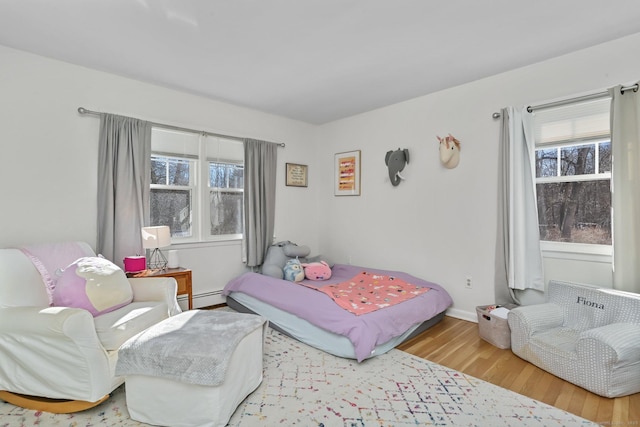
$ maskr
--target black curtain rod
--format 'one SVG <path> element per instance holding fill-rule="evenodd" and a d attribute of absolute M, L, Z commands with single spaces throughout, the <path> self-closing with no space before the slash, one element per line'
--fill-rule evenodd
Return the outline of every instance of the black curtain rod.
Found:
<path fill-rule="evenodd" d="M 159 123 L 153 122 L 149 122 L 154 126 L 163 128 L 167 129 L 200 134 L 211 136 L 243 141 L 245 138 L 235 136 L 220 134 L 204 131 L 200 131 L 192 129 Z M 100 112 L 89 110 L 82 107 L 78 107 L 77 111 L 81 114 L 93 115 L 98 116 L 103 113 Z M 286 146 L 285 143 L 274 143 L 283 148 Z"/>

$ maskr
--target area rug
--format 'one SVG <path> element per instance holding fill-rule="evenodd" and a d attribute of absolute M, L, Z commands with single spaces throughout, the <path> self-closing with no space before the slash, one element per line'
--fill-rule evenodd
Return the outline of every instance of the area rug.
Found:
<path fill-rule="evenodd" d="M 477 426 L 481 427 L 522 426 L 596 426 L 596 424 L 545 404 L 464 374 L 395 349 L 385 354 L 359 363 L 330 355 L 269 329 L 265 338 L 264 379 L 260 386 L 239 406 L 229 422 L 229 426 L 313 426 L 317 427 L 428 426 Z M 76 414 L 55 414 L 26 410 L 0 401 L 0 427 L 52 426 L 79 427 L 116 426 L 146 426 L 129 418 L 125 400 L 125 388 L 122 386 L 115 390 L 107 401 L 95 408 Z"/>

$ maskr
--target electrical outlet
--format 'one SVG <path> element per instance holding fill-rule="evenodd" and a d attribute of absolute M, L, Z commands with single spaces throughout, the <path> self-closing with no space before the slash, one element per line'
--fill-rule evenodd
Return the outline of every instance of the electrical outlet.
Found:
<path fill-rule="evenodd" d="M 465 288 L 470 289 L 472 288 L 472 277 L 470 276 L 466 276 Z"/>

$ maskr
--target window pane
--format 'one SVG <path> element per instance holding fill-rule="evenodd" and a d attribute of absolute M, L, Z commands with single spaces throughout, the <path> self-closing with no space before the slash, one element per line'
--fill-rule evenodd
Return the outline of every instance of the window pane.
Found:
<path fill-rule="evenodd" d="M 536 184 L 540 233 L 541 240 L 564 242 L 611 245 L 611 222 L 610 218 L 611 200 L 611 194 L 609 190 L 610 180 L 589 181 Z"/>
<path fill-rule="evenodd" d="M 151 218 L 151 225 L 154 226 L 166 225 L 170 227 L 172 237 L 189 237 L 192 235 L 191 224 L 192 199 L 190 190 L 151 189 L 150 194 Z"/>
<path fill-rule="evenodd" d="M 209 162 L 209 172 L 210 188 L 227 188 L 226 181 L 227 172 L 226 169 L 225 164 L 221 163 Z"/>
<path fill-rule="evenodd" d="M 188 186 L 190 184 L 191 168 L 191 161 L 185 159 L 173 158 L 158 156 L 152 156 L 151 161 L 151 184 Z"/>
<path fill-rule="evenodd" d="M 244 169 L 243 165 L 229 164 L 229 188 L 243 189 L 244 185 Z"/>
<path fill-rule="evenodd" d="M 611 172 L 611 142 L 599 143 L 599 173 Z"/>
<path fill-rule="evenodd" d="M 536 177 L 542 177 L 557 176 L 557 154 L 558 152 L 556 148 L 552 149 L 536 150 Z"/>
<path fill-rule="evenodd" d="M 176 159 L 169 159 L 169 170 L 168 185 L 175 185 L 188 186 L 190 183 L 190 163 L 188 160 Z"/>
<path fill-rule="evenodd" d="M 595 145 L 593 144 L 564 147 L 561 150 L 561 176 L 576 175 L 591 174 L 595 173 Z"/>
<path fill-rule="evenodd" d="M 152 157 L 151 162 L 151 184 L 159 184 L 163 185 L 166 184 L 167 172 L 167 159 L 158 157 Z"/>
<path fill-rule="evenodd" d="M 242 234 L 243 230 L 243 225 L 242 221 L 243 215 L 243 192 L 210 191 L 210 235 Z"/>
<path fill-rule="evenodd" d="M 209 170 L 210 188 L 233 188 L 242 189 L 244 185 L 244 169 L 243 165 L 231 163 L 225 163 L 209 162 Z"/>

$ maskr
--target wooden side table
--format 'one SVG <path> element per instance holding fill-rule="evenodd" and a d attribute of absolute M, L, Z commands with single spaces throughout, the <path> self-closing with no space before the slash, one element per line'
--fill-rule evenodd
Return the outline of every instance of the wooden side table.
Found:
<path fill-rule="evenodd" d="M 177 283 L 177 295 L 181 295 L 188 294 L 188 308 L 193 309 L 192 297 L 193 299 L 192 290 L 192 271 L 189 269 L 179 267 L 177 268 L 169 268 L 153 270 L 147 270 L 135 273 L 127 273 L 127 277 L 171 277 L 175 279 Z"/>

